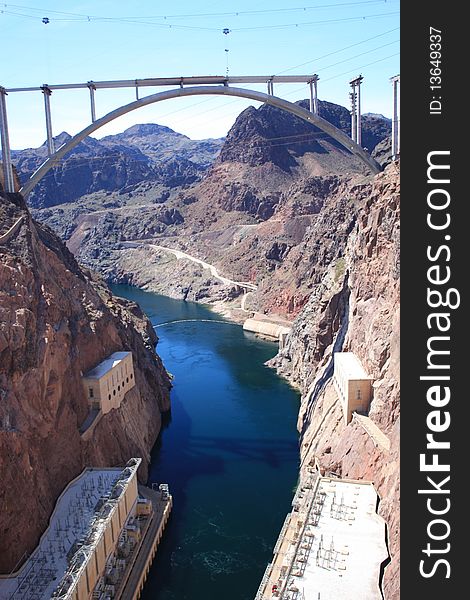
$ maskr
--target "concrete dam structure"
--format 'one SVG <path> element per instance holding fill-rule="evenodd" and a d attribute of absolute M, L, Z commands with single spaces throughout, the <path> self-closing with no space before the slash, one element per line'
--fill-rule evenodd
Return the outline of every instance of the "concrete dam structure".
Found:
<path fill-rule="evenodd" d="M 243 325 L 243 329 L 246 331 L 252 332 L 279 342 L 281 349 L 284 345 L 287 337 L 291 330 L 291 322 L 275 317 L 259 314 L 255 314 L 254 316 L 246 320 Z"/>

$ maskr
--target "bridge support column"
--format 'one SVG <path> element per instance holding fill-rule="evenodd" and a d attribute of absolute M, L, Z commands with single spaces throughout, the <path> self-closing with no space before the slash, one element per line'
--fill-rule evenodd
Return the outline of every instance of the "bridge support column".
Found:
<path fill-rule="evenodd" d="M 318 114 L 318 93 L 317 84 L 319 76 L 315 74 L 312 79 L 309 83 L 310 91 L 310 112 L 315 113 L 313 114 Z"/>
<path fill-rule="evenodd" d="M 52 123 L 50 101 L 50 96 L 52 92 L 46 84 L 41 87 L 44 97 L 45 112 L 46 124 L 47 140 L 48 154 L 50 156 L 55 153 L 54 144 L 52 132 Z"/>
<path fill-rule="evenodd" d="M 273 83 L 272 79 L 267 81 L 267 91 L 269 95 L 274 95 L 273 87 Z"/>
<path fill-rule="evenodd" d="M 362 78 L 358 79 L 357 92 L 357 120 L 356 125 L 357 129 L 356 138 L 356 143 L 362 147 L 362 142 L 361 119 L 361 85 L 360 85 Z"/>
<path fill-rule="evenodd" d="M 393 88 L 393 107 L 392 130 L 392 159 L 396 160 L 400 153 L 400 134 L 399 111 L 399 93 L 400 75 L 396 75 L 389 80 L 392 82 Z"/>
<path fill-rule="evenodd" d="M 94 93 L 96 89 L 96 86 L 95 86 L 92 81 L 88 82 L 88 86 L 90 94 L 90 98 L 91 118 L 93 124 L 96 120 L 96 116 L 95 101 Z"/>
<path fill-rule="evenodd" d="M 351 91 L 349 95 L 350 95 L 351 105 L 351 137 L 354 142 L 356 142 L 357 133 L 356 120 L 357 113 L 356 112 L 356 95 L 355 91 Z"/>
<path fill-rule="evenodd" d="M 351 102 L 351 137 L 358 145 L 362 147 L 361 143 L 362 139 L 361 126 L 361 94 L 360 87 L 363 80 L 362 74 L 349 82 L 352 89 L 350 94 Z"/>
<path fill-rule="evenodd" d="M 0 87 L 0 133 L 1 141 L 2 157 L 4 180 L 4 188 L 7 193 L 14 193 L 15 189 L 13 170 L 11 160 L 11 152 L 10 148 L 8 126 L 6 104 L 6 97 L 7 93 L 3 87 Z"/>

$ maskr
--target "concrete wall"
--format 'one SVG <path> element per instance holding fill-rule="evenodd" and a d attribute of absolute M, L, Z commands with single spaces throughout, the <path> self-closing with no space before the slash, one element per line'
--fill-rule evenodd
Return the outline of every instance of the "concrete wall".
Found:
<path fill-rule="evenodd" d="M 369 409 L 372 393 L 371 383 L 372 383 L 371 379 L 364 379 L 360 380 L 350 380 L 348 388 L 348 402 L 347 406 L 348 414 L 348 423 L 352 417 L 352 413 L 356 411 L 360 413 L 367 412 Z"/>
<path fill-rule="evenodd" d="M 103 415 L 100 409 L 99 411 L 94 419 L 91 423 L 86 430 L 81 433 L 81 436 L 84 441 L 89 441 L 92 437 L 94 430 L 103 416 Z"/>
<path fill-rule="evenodd" d="M 83 598 L 84 599 L 88 597 L 90 593 L 91 589 L 90 591 L 88 587 L 88 582 L 86 576 L 82 576 L 78 582 L 76 589 L 78 598 Z M 86 570 L 85 573 L 86 575 Z"/>
<path fill-rule="evenodd" d="M 243 326 L 244 330 L 256 333 L 270 337 L 279 341 L 283 339 L 284 342 L 286 335 L 290 332 L 290 328 L 280 324 L 264 320 L 259 320 L 255 318 L 251 318 L 246 320 Z"/>
<path fill-rule="evenodd" d="M 101 399 L 101 391 L 100 380 L 88 379 L 83 379 L 84 384 L 86 388 L 86 391 L 90 409 L 101 409 L 102 404 Z"/>
<path fill-rule="evenodd" d="M 99 579 L 99 575 L 97 569 L 97 564 L 94 556 L 93 558 L 89 560 L 87 567 L 87 574 L 90 590 L 92 590 L 91 583 L 92 581 L 96 581 Z"/>
<path fill-rule="evenodd" d="M 166 525 L 172 509 L 172 496 L 170 496 L 164 508 L 157 530 L 154 535 L 151 546 L 147 554 L 144 566 L 139 575 L 138 581 L 132 594 L 132 600 L 138 600 L 140 597 L 151 566 Z M 152 499 L 154 506 L 154 511 L 158 503 L 158 500 Z M 156 494 L 152 491 L 152 495 Z"/>
<path fill-rule="evenodd" d="M 101 536 L 96 545 L 94 553 L 95 557 L 90 557 L 90 560 L 94 560 L 92 559 L 95 558 L 96 562 L 96 567 L 97 573 L 101 573 L 106 561 L 105 541 L 104 536 Z M 97 578 L 98 581 L 98 575 Z"/>

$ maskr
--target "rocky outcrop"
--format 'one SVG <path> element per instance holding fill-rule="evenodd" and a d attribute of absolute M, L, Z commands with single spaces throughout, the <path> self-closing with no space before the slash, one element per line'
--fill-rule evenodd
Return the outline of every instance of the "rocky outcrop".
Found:
<path fill-rule="evenodd" d="M 392 162 L 392 144 L 391 135 L 381 141 L 374 149 L 372 155 L 382 166 L 386 166 Z"/>
<path fill-rule="evenodd" d="M 149 322 L 135 303 L 113 297 L 104 283 L 79 266 L 73 256 L 50 229 L 32 220 L 20 195 L 0 195 L 1 235 L 22 217 L 21 224 L 0 247 L 0 572 L 9 572 L 27 552 L 31 552 L 46 525 L 57 498 L 67 483 L 87 465 L 105 466 L 123 464 L 133 456 L 143 457 L 140 479 L 145 480 L 150 451 L 160 430 L 162 412 L 169 409 L 169 378 L 154 350 L 157 339 Z M 123 349 L 131 350 L 134 358 L 136 385 L 127 395 L 120 408 L 105 415 L 96 426 L 92 439 L 86 442 L 81 438 L 79 430 L 88 413 L 87 400 L 80 376 L 113 352 Z"/>
<path fill-rule="evenodd" d="M 250 281 L 258 285 L 258 293 L 250 296 L 249 308 L 277 313 L 292 320 L 309 299 L 317 261 L 341 257 L 339 238 L 344 239 L 356 216 L 362 187 L 372 179 L 362 163 L 318 129 L 287 113 L 269 106 L 258 108 L 248 108 L 239 116 L 229 133 L 219 156 L 201 181 L 179 191 L 151 187 L 151 182 L 142 183 L 131 191 L 121 190 L 105 197 L 86 195 L 79 204 L 35 211 L 36 216 L 57 229 L 82 263 L 113 281 L 127 281 L 154 291 L 181 298 L 215 301 L 232 297 L 234 293 L 188 262 L 178 261 L 149 250 L 135 250 L 121 242 L 158 240 L 156 244 L 177 248 L 213 264 L 227 277 L 239 281 Z M 146 153 L 166 150 L 158 145 L 165 128 L 155 125 L 133 127 L 112 139 Z M 322 115 L 347 133 L 351 116 L 346 108 L 327 102 L 319 102 Z M 389 130 L 389 121 L 379 116 L 364 116 L 364 135 L 371 135 L 375 144 Z M 323 226 L 328 233 L 316 248 L 309 242 Z"/>
<path fill-rule="evenodd" d="M 120 145 L 107 145 L 89 136 L 83 141 L 54 168 L 31 192 L 28 201 L 30 207 L 43 208 L 74 201 L 86 194 L 98 191 L 110 191 L 136 185 L 144 180 L 156 180 L 156 175 L 153 166 L 148 158 L 138 150 Z M 47 149 L 45 145 L 37 149 L 29 149 L 13 153 L 13 158 L 21 180 L 25 182 L 47 157 Z M 70 140 L 71 136 L 64 132 L 55 138 L 56 148 Z"/>
<path fill-rule="evenodd" d="M 366 113 L 361 117 L 362 132 L 361 141 L 362 145 L 367 151 L 373 155 L 376 148 L 379 143 L 391 136 L 391 131 L 392 121 L 380 114 Z"/>
<path fill-rule="evenodd" d="M 254 167 L 270 162 L 284 171 L 288 172 L 296 166 L 296 158 L 308 152 L 327 155 L 329 167 L 334 170 L 334 165 L 339 153 L 345 152 L 342 146 L 318 128 L 282 110 L 265 104 L 260 108 L 249 107 L 240 114 L 227 136 L 226 141 L 217 159 L 216 164 L 227 162 L 241 162 Z M 362 143 L 371 152 L 382 139 L 391 133 L 391 121 L 380 115 L 371 115 L 367 114 L 362 117 Z M 324 101 L 319 101 L 319 115 L 350 136 L 351 129 L 351 119 L 349 111 L 340 105 Z M 309 109 L 309 101 L 303 100 L 297 103 L 305 109 Z M 330 153 L 329 146 L 335 147 L 338 152 Z"/>
<path fill-rule="evenodd" d="M 399 320 L 399 174 L 397 163 L 389 166 L 366 190 L 356 219 L 347 237 L 343 239 L 340 258 L 323 261 L 322 267 L 315 261 L 318 276 L 313 285 L 310 298 L 295 322 L 286 346 L 274 362 L 278 369 L 302 390 L 302 402 L 299 415 L 302 461 L 304 468 L 317 458 L 323 469 L 345 477 L 372 480 L 381 498 L 379 512 L 386 520 L 391 561 L 385 570 L 383 585 L 385 599 L 392 600 L 399 599 Z M 390 441 L 390 450 L 380 447 L 355 420 L 345 427 L 341 408 L 331 385 L 332 351 L 354 351 L 374 380 L 374 391 L 369 416 Z"/>

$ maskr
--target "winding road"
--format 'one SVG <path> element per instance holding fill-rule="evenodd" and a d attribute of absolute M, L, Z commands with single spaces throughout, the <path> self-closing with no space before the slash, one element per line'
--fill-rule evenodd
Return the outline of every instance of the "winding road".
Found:
<path fill-rule="evenodd" d="M 149 244 L 149 246 L 155 249 L 172 253 L 178 259 L 186 259 L 196 263 L 203 267 L 205 269 L 209 269 L 213 277 L 219 280 L 224 284 L 233 285 L 251 290 L 256 290 L 257 286 L 248 282 L 235 281 L 220 275 L 216 267 L 204 261 L 182 251 L 154 244 Z"/>
<path fill-rule="evenodd" d="M 157 250 L 171 253 L 178 259 L 186 259 L 196 263 L 203 267 L 205 269 L 210 269 L 211 275 L 223 283 L 229 285 L 234 285 L 248 290 L 255 291 L 258 287 L 252 283 L 232 280 L 221 275 L 219 273 L 216 267 L 183 251 L 167 247 L 146 242 L 144 244 L 137 242 L 122 242 L 122 246 L 134 248 L 145 245 Z"/>

